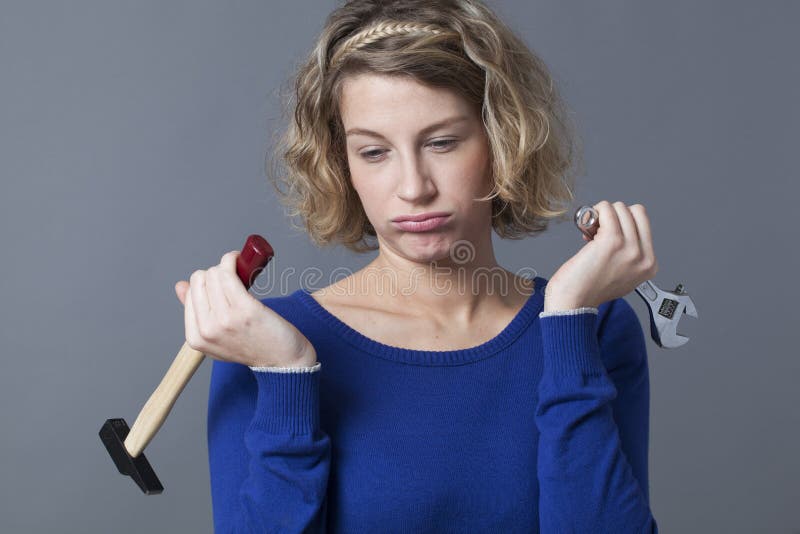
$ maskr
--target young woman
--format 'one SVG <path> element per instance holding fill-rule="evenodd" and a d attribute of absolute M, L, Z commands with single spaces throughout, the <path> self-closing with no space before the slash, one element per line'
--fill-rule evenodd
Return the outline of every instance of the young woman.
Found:
<path fill-rule="evenodd" d="M 317 244 L 341 243 L 355 251 L 378 250 L 376 258 L 363 269 L 315 292 L 302 288 L 289 295 L 256 300 L 235 278 L 236 251 L 226 253 L 218 264 L 175 285 L 184 308 L 188 344 L 214 358 L 208 411 L 208 437 L 214 521 L 217 532 L 657 532 L 648 497 L 649 378 L 644 336 L 634 311 L 622 297 L 657 271 L 647 216 L 641 204 L 598 202 L 599 231 L 549 279 L 521 277 L 500 267 L 493 254 L 491 232 L 510 239 L 535 234 L 570 209 L 574 144 L 562 102 L 545 65 L 487 7 L 476 0 L 356 0 L 339 7 L 328 18 L 314 50 L 296 75 L 292 118 L 280 150 L 287 169 L 278 190 Z"/>

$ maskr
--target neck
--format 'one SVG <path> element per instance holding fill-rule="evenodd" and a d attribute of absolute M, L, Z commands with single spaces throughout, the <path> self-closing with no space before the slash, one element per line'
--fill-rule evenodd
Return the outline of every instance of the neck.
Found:
<path fill-rule="evenodd" d="M 376 259 L 359 272 L 359 279 L 362 286 L 358 290 L 380 299 L 388 306 L 402 313 L 468 322 L 484 309 L 490 309 L 518 302 L 520 294 L 529 294 L 533 292 L 532 281 L 517 276 L 501 267 L 497 262 L 491 249 L 485 254 L 470 258 L 471 250 L 465 250 L 468 254 L 460 255 L 456 246 L 451 257 L 429 262 L 416 262 L 396 255 L 380 253 Z"/>

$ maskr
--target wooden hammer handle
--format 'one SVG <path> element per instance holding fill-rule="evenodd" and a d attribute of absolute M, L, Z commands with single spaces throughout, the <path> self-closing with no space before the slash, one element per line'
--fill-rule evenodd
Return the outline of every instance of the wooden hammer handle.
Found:
<path fill-rule="evenodd" d="M 190 347 L 188 343 L 184 343 L 167 372 L 138 415 L 125 440 L 124 445 L 131 457 L 137 457 L 146 447 L 163 424 L 180 394 L 204 359 L 204 354 Z M 263 237 L 254 234 L 249 236 L 237 260 L 237 274 L 247 290 L 257 276 L 274 255 L 273 249 Z"/>
<path fill-rule="evenodd" d="M 188 343 L 184 343 L 159 385 L 146 402 L 132 426 L 124 442 L 126 450 L 133 457 L 137 457 L 145 448 L 163 424 L 177 399 L 205 357 L 203 353 L 190 347 Z"/>

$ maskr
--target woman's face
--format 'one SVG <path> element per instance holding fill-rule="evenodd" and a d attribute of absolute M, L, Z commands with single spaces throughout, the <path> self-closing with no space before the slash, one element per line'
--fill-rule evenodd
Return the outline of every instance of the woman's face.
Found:
<path fill-rule="evenodd" d="M 352 183 L 377 234 L 382 253 L 393 253 L 411 261 L 426 262 L 447 258 L 452 242 L 466 240 L 479 249 L 491 244 L 491 201 L 473 201 L 491 191 L 489 148 L 479 111 L 451 90 L 427 87 L 408 78 L 362 74 L 344 79 L 339 105 L 346 136 L 346 152 Z M 400 226 L 393 219 L 406 215 L 418 215 L 431 212 L 443 212 L 448 215 L 443 224 L 431 230 L 413 232 Z"/>

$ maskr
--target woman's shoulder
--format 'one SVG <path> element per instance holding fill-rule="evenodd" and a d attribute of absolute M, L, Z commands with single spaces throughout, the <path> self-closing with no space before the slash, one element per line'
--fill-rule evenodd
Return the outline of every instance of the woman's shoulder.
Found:
<path fill-rule="evenodd" d="M 598 313 L 598 333 L 607 335 L 611 333 L 615 333 L 621 330 L 628 334 L 633 330 L 641 329 L 636 311 L 634 309 L 625 297 L 619 297 L 603 303 L 597 307 Z"/>
<path fill-rule="evenodd" d="M 300 288 L 282 295 L 271 296 L 259 299 L 263 304 L 293 326 L 301 333 L 319 350 L 321 343 L 328 343 L 325 339 L 329 340 L 332 330 L 330 321 L 312 296 L 310 290 L 305 288 Z"/>
<path fill-rule="evenodd" d="M 297 310 L 299 302 L 299 293 L 305 290 L 301 289 L 297 289 L 295 291 L 279 295 L 275 295 L 264 297 L 257 297 L 260 302 L 282 316 L 290 315 Z"/>
<path fill-rule="evenodd" d="M 603 303 L 598 306 L 597 329 L 598 338 L 604 358 L 621 359 L 639 359 L 646 358 L 646 344 L 644 332 L 640 317 L 632 306 L 623 296 Z M 606 367 L 613 368 L 624 363 L 620 361 L 605 361 Z"/>

